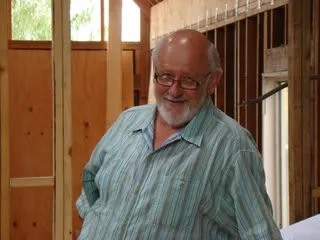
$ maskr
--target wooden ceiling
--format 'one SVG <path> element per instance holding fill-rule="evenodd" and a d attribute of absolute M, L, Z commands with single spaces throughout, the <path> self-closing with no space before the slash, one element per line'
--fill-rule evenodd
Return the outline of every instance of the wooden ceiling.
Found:
<path fill-rule="evenodd" d="M 163 1 L 164 0 L 134 0 L 136 3 L 141 9 L 142 10 L 144 11 L 151 8 L 153 6 Z"/>

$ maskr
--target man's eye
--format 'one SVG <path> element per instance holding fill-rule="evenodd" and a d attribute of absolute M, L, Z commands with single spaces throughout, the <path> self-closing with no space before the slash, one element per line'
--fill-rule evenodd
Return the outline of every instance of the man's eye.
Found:
<path fill-rule="evenodd" d="M 173 78 L 173 76 L 169 74 L 165 73 L 161 75 L 162 78 L 169 79 Z"/>

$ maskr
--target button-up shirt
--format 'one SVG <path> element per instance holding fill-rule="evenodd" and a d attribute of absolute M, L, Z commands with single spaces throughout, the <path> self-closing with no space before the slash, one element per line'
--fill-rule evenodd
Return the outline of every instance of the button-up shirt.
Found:
<path fill-rule="evenodd" d="M 132 239 L 254 239 L 281 239 L 279 231 L 273 219 L 271 203 L 266 191 L 263 163 L 250 134 L 235 121 L 216 108 L 208 98 L 204 105 L 187 125 L 168 139 L 157 149 L 153 150 L 154 120 L 157 106 L 149 105 L 134 107 L 124 112 L 96 146 L 83 172 L 83 190 L 77 202 L 77 208 L 84 221 L 79 240 Z"/>

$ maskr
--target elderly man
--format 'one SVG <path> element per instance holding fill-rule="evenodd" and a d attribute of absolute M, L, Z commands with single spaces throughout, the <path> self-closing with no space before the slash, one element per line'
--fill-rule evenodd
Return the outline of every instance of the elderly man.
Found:
<path fill-rule="evenodd" d="M 190 30 L 180 30 L 163 39 L 154 50 L 153 55 L 156 105 L 150 105 L 135 107 L 124 112 L 97 145 L 83 172 L 83 190 L 77 202 L 77 207 L 80 215 L 84 220 L 79 239 L 92 239 L 96 240 L 113 239 L 271 239 L 281 239 L 279 231 L 273 219 L 271 203 L 266 192 L 264 171 L 260 155 L 249 133 L 213 105 L 210 96 L 214 91 L 219 81 L 221 71 L 218 53 L 213 45 L 201 33 Z"/>

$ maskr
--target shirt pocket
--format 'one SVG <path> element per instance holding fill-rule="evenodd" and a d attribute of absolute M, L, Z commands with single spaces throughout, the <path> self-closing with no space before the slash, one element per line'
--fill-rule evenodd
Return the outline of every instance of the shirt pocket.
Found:
<path fill-rule="evenodd" d="M 195 218 L 198 211 L 198 207 L 200 202 L 201 197 L 200 180 L 194 180 L 190 181 L 182 176 L 165 176 L 156 184 L 154 198 L 152 201 L 152 213 L 150 217 L 152 222 L 157 225 L 167 228 L 183 229 L 188 227 L 192 227 Z"/>

